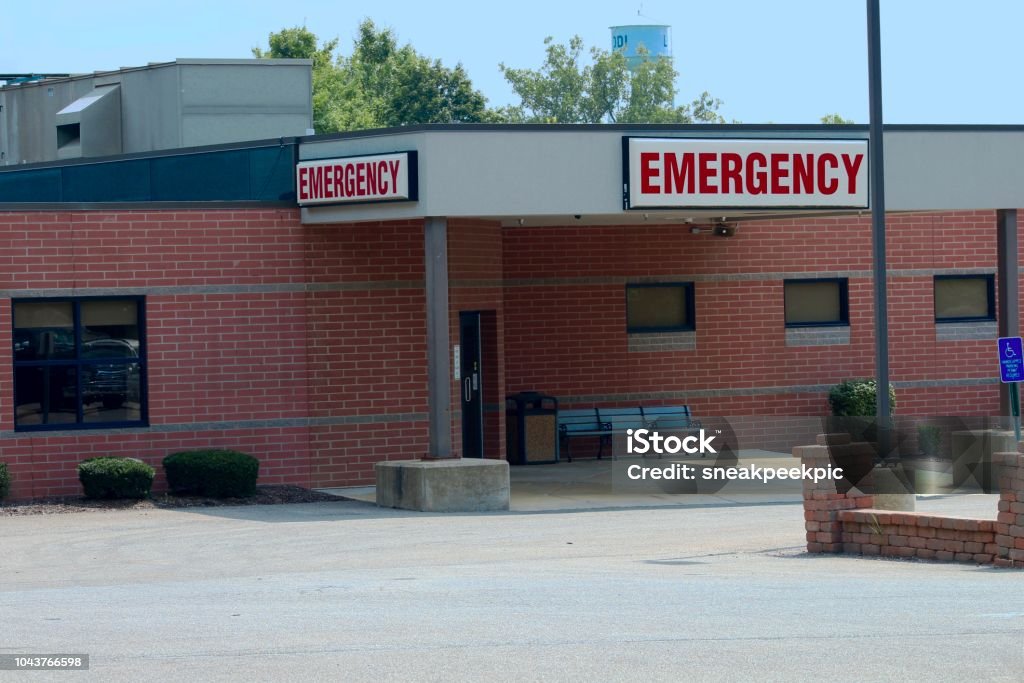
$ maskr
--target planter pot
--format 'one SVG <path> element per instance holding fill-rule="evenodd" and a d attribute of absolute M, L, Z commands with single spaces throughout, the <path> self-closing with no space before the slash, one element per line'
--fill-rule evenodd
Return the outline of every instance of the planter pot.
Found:
<path fill-rule="evenodd" d="M 953 481 L 952 464 L 948 461 L 932 457 L 922 457 L 904 462 L 904 467 L 913 486 L 913 491 L 918 494 L 931 494 L 948 493 L 953 490 Z"/>

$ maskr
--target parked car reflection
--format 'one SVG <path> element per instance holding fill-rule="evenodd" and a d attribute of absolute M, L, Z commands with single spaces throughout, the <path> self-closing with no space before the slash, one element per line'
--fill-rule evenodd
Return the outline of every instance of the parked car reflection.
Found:
<path fill-rule="evenodd" d="M 115 363 L 90 363 L 82 366 L 82 400 L 85 405 L 100 402 L 105 409 L 118 408 L 127 402 L 138 403 L 140 398 L 140 364 L 136 362 L 117 362 Z M 83 359 L 139 359 L 139 342 L 135 340 L 103 338 L 88 341 L 83 344 Z"/>

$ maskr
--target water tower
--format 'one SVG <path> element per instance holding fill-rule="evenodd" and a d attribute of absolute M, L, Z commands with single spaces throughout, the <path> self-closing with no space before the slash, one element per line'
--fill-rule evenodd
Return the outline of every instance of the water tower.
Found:
<path fill-rule="evenodd" d="M 635 69 L 644 59 L 638 53 L 638 48 L 643 47 L 646 51 L 647 59 L 665 59 L 671 61 L 672 57 L 670 26 L 646 24 L 644 25 L 623 25 L 610 27 L 613 51 L 619 51 L 623 53 L 631 70 Z"/>

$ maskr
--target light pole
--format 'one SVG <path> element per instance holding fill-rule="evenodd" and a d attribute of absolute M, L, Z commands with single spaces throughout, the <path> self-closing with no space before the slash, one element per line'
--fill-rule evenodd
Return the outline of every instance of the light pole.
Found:
<path fill-rule="evenodd" d="M 888 339 L 886 252 L 885 237 L 884 162 L 883 156 L 881 66 L 879 0 L 867 0 L 868 61 L 869 69 L 869 144 L 874 296 L 876 401 L 880 456 L 885 457 L 889 454 L 890 434 L 889 430 L 890 414 Z"/>

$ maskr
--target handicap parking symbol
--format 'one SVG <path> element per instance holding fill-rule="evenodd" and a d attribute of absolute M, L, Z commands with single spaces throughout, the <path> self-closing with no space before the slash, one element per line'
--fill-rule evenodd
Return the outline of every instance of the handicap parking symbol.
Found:
<path fill-rule="evenodd" d="M 1024 381 L 1024 348 L 1021 337 L 1006 337 L 998 339 L 998 346 L 1001 381 L 1005 383 Z"/>

